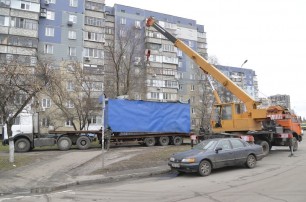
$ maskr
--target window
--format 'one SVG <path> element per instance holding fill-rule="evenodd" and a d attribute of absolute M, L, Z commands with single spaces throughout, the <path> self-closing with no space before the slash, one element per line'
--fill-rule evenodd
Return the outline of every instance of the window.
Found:
<path fill-rule="evenodd" d="M 21 9 L 26 10 L 30 10 L 30 3 L 28 2 L 21 2 Z"/>
<path fill-rule="evenodd" d="M 70 0 L 69 5 L 69 6 L 73 7 L 77 7 L 78 5 L 78 0 Z"/>
<path fill-rule="evenodd" d="M 141 22 L 137 20 L 135 22 L 135 27 L 137 28 L 141 28 Z"/>
<path fill-rule="evenodd" d="M 104 5 L 101 3 L 99 3 L 87 1 L 85 3 L 85 8 L 89 10 L 102 11 L 104 11 Z"/>
<path fill-rule="evenodd" d="M 230 142 L 227 140 L 222 140 L 218 143 L 217 147 L 221 147 L 223 151 L 224 150 L 230 150 L 231 148 Z"/>
<path fill-rule="evenodd" d="M 238 139 L 232 139 L 230 140 L 234 149 L 237 148 L 244 148 L 245 146 L 243 142 Z"/>
<path fill-rule="evenodd" d="M 45 99 L 42 99 L 42 108 L 50 108 L 51 106 L 51 100 L 47 98 L 43 98 Z"/>
<path fill-rule="evenodd" d="M 49 54 L 53 54 L 53 45 L 49 44 L 45 44 L 44 47 L 44 53 Z"/>
<path fill-rule="evenodd" d="M 73 91 L 74 89 L 74 83 L 71 81 L 67 81 L 67 90 L 69 91 Z"/>
<path fill-rule="evenodd" d="M 76 56 L 76 47 L 69 47 L 69 56 Z"/>
<path fill-rule="evenodd" d="M 70 30 L 68 32 L 68 39 L 76 39 L 76 31 Z"/>
<path fill-rule="evenodd" d="M 41 119 L 41 126 L 44 127 L 48 127 L 50 125 L 50 121 L 49 117 L 45 117 Z"/>
<path fill-rule="evenodd" d="M 1 7 L 10 7 L 10 2 L 11 4 L 10 0 L 0 0 L 0 3 Z"/>
<path fill-rule="evenodd" d="M 69 108 L 74 108 L 74 104 L 72 100 L 70 100 L 66 103 L 66 107 Z"/>
<path fill-rule="evenodd" d="M 11 26 L 14 27 L 25 29 L 36 30 L 38 29 L 38 22 L 34 20 L 27 19 L 16 17 L 11 17 Z"/>
<path fill-rule="evenodd" d="M 73 126 L 72 121 L 73 120 L 67 119 L 65 123 L 65 126 L 70 127 L 72 127 Z"/>
<path fill-rule="evenodd" d="M 5 24 L 5 16 L 0 16 L 0 26 L 4 26 Z"/>
<path fill-rule="evenodd" d="M 126 24 L 126 18 L 121 18 L 120 20 L 120 24 Z"/>
<path fill-rule="evenodd" d="M 47 36 L 54 37 L 54 28 L 50 27 L 46 27 L 45 30 L 45 36 Z"/>
<path fill-rule="evenodd" d="M 85 16 L 85 24 L 93 26 L 97 26 L 102 27 L 103 23 L 103 19 L 101 18 L 97 18 L 93 17 Z"/>
<path fill-rule="evenodd" d="M 103 42 L 105 37 L 104 38 L 104 34 L 100 33 L 90 32 L 85 31 L 84 34 L 84 40 L 94 41 Z"/>
<path fill-rule="evenodd" d="M 191 91 L 193 91 L 195 90 L 195 86 L 193 85 L 191 85 L 191 89 L 190 87 Z"/>
<path fill-rule="evenodd" d="M 69 14 L 69 21 L 75 23 L 77 23 L 77 16 L 75 15 Z"/>
<path fill-rule="evenodd" d="M 88 57 L 99 58 L 104 58 L 104 51 L 100 49 L 88 48 L 84 48 L 84 57 Z"/>
<path fill-rule="evenodd" d="M 47 15 L 46 19 L 53 20 L 55 19 L 55 12 L 51 11 L 48 10 L 47 13 Z"/>
<path fill-rule="evenodd" d="M 159 99 L 159 93 L 157 92 L 151 92 L 151 99 Z"/>

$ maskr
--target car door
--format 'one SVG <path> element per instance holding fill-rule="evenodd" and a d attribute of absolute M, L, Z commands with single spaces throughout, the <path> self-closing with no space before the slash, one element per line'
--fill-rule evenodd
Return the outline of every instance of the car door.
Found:
<path fill-rule="evenodd" d="M 246 148 L 246 144 L 244 144 L 242 140 L 235 138 L 231 139 L 230 138 L 231 145 L 232 143 L 233 151 L 233 155 L 235 156 L 235 160 L 234 164 L 238 165 L 239 164 L 243 164 L 246 160 L 248 153 L 248 149 Z"/>
<path fill-rule="evenodd" d="M 220 140 L 217 145 L 216 148 L 222 148 L 222 149 L 218 151 L 218 152 L 215 156 L 215 167 L 218 168 L 227 166 L 231 166 L 234 165 L 235 161 L 235 156 L 234 156 L 232 147 L 228 139 L 224 139 L 226 140 Z"/>

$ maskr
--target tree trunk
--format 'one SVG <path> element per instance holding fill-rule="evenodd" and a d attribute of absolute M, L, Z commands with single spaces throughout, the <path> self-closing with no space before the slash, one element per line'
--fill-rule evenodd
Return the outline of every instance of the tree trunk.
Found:
<path fill-rule="evenodd" d="M 9 161 L 10 163 L 14 163 L 15 162 L 14 155 L 14 142 L 13 138 L 9 138 Z"/>

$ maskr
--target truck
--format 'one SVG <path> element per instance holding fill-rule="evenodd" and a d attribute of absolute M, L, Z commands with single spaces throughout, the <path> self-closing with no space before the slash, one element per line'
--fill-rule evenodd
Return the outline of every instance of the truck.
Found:
<path fill-rule="evenodd" d="M 147 146 L 153 146 L 158 144 L 164 146 L 169 144 L 178 145 L 182 144 L 184 138 L 189 137 L 190 131 L 190 103 L 168 102 L 161 102 L 134 100 L 112 99 L 108 99 L 106 103 L 104 121 L 104 136 L 105 148 L 108 149 L 111 142 L 117 142 L 136 141 Z M 29 113 L 25 111 L 19 114 L 18 122 L 12 126 L 14 146 L 16 152 L 27 152 L 37 147 L 50 146 L 57 145 L 58 149 L 63 150 L 69 150 L 72 145 L 76 145 L 79 149 L 83 150 L 88 149 L 93 141 L 99 141 L 100 145 L 102 142 L 102 128 L 97 130 L 81 130 L 77 131 L 49 130 L 48 133 L 40 133 L 39 118 L 39 113 Z M 3 145 L 9 144 L 6 126 L 3 126 Z"/>
<path fill-rule="evenodd" d="M 208 62 L 199 54 L 187 45 L 181 40 L 177 38 L 161 26 L 152 16 L 146 19 L 146 25 L 149 29 L 152 27 L 163 35 L 197 64 L 204 73 L 209 75 L 221 84 L 242 102 L 237 103 L 233 102 L 229 103 L 221 103 L 219 99 L 213 106 L 211 120 L 212 135 L 225 135 L 238 136 L 250 142 L 253 142 L 262 146 L 265 155 L 267 155 L 272 147 L 273 146 L 287 146 L 295 151 L 298 149 L 298 141 L 302 141 L 302 132 L 300 122 L 297 116 L 284 107 L 278 106 L 276 112 L 270 109 L 276 108 L 272 106 L 268 109 L 259 107 L 261 103 L 257 101 L 249 95 L 216 67 Z"/>

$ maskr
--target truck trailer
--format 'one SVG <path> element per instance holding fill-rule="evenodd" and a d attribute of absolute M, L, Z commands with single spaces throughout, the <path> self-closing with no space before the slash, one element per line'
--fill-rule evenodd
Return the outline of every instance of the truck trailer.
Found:
<path fill-rule="evenodd" d="M 147 101 L 133 100 L 109 99 L 106 104 L 104 122 L 105 133 L 104 138 L 105 148 L 108 150 L 110 142 L 117 142 L 136 141 L 147 146 L 153 146 L 157 144 L 164 146 L 170 144 L 179 145 L 183 143 L 183 137 L 189 137 L 190 129 L 190 104 L 178 103 L 171 103 Z M 35 113 L 21 112 L 18 118 L 18 124 L 14 124 L 12 127 L 14 146 L 16 152 L 27 152 L 37 147 L 50 146 L 57 145 L 58 149 L 63 150 L 69 150 L 72 145 L 77 145 L 78 148 L 82 150 L 88 149 L 93 141 L 99 141 L 100 145 L 102 142 L 102 125 L 100 130 L 81 130 L 77 131 L 71 130 L 49 130 L 48 133 L 40 133 L 39 118 L 39 114 Z M 8 145 L 9 143 L 6 126 L 3 126 L 3 145 Z"/>

